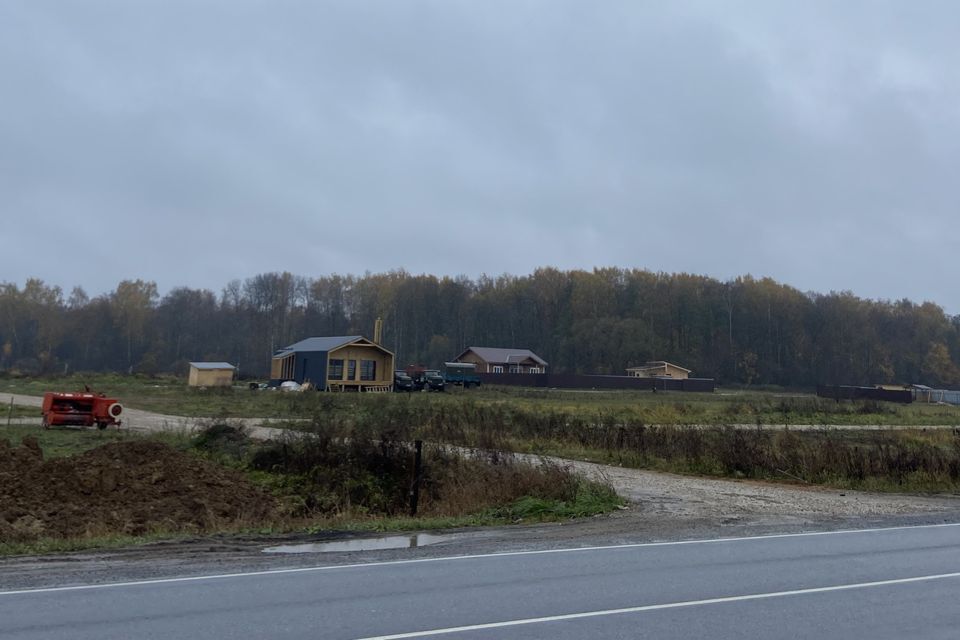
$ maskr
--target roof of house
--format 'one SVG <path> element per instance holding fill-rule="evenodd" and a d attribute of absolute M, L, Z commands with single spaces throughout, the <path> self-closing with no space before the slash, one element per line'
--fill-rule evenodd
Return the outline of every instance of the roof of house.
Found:
<path fill-rule="evenodd" d="M 284 356 L 297 352 L 328 352 L 349 344 L 361 341 L 368 342 L 388 353 L 392 353 L 382 346 L 375 343 L 359 335 L 349 336 L 313 337 L 305 339 L 283 348 L 275 352 L 274 357 Z"/>
<path fill-rule="evenodd" d="M 465 351 L 458 356 L 458 359 L 464 355 L 469 351 L 472 351 L 478 356 L 488 363 L 501 363 L 514 364 L 522 362 L 527 359 L 531 359 L 540 365 L 546 366 L 548 363 L 530 350 L 526 349 L 494 348 L 488 347 L 468 347 Z"/>
<path fill-rule="evenodd" d="M 644 365 L 628 368 L 627 371 L 647 370 L 665 368 L 669 365 L 670 366 L 684 371 L 688 373 L 693 372 L 691 370 L 675 364 L 664 361 L 647 361 Z"/>
<path fill-rule="evenodd" d="M 290 352 L 301 351 L 329 351 L 362 338 L 362 336 L 356 335 L 352 336 L 311 337 L 297 342 L 278 351 Z"/>
<path fill-rule="evenodd" d="M 222 370 L 226 369 L 231 370 L 237 368 L 233 365 L 226 362 L 190 362 L 189 365 L 199 370 Z"/>

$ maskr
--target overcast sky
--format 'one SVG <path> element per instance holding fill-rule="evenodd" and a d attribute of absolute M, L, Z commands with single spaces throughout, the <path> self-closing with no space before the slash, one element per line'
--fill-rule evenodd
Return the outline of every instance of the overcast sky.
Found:
<path fill-rule="evenodd" d="M 92 295 L 113 289 L 120 279 L 154 279 L 163 293 L 181 285 L 219 290 L 230 280 L 283 269 L 303 276 L 403 269 L 440 275 L 525 274 L 545 264 L 567 269 L 619 266 L 729 278 L 744 274 L 769 276 L 805 291 L 850 290 L 863 297 L 931 301 L 960 314 L 960 288 L 956 281 L 960 226 L 960 4 L 947 1 L 641 1 L 303 1 L 0 0 L 0 281 L 21 283 L 32 275 L 66 289 L 80 284 Z"/>

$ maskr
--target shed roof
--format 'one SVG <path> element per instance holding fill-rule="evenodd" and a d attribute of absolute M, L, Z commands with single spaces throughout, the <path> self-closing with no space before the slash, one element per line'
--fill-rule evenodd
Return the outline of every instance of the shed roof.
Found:
<path fill-rule="evenodd" d="M 478 356 L 488 363 L 502 363 L 515 364 L 530 359 L 541 365 L 546 366 L 548 363 L 530 350 L 526 349 L 498 348 L 484 347 L 470 347 L 458 356 L 458 359 L 464 355 L 469 351 L 472 351 Z"/>
<path fill-rule="evenodd" d="M 190 366 L 200 370 L 234 370 L 236 367 L 230 363 L 224 362 L 189 362 Z"/>

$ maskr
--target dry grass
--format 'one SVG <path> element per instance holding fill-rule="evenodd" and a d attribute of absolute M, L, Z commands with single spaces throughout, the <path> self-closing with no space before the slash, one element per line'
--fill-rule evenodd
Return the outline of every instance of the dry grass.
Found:
<path fill-rule="evenodd" d="M 407 513 L 415 474 L 412 429 L 392 422 L 389 428 L 381 429 L 358 425 L 330 424 L 317 428 L 308 436 L 291 436 L 279 441 L 259 443 L 246 439 L 235 429 L 221 426 L 213 427 L 200 434 L 194 442 L 198 449 L 226 464 L 248 470 L 256 480 L 269 487 L 284 500 L 287 515 L 294 518 L 327 517 L 343 514 L 399 517 Z M 572 508 L 587 497 L 596 502 L 602 491 L 558 465 L 533 465 L 517 462 L 511 455 L 489 452 L 466 455 L 440 444 L 428 443 L 424 446 L 420 488 L 419 513 L 425 517 L 462 517 L 504 507 L 524 498 L 547 501 L 562 513 L 562 504 Z M 612 509 L 620 502 L 610 491 L 596 512 Z"/>

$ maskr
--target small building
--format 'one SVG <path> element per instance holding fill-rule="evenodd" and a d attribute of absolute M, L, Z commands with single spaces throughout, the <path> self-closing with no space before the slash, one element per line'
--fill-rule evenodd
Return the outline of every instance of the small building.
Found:
<path fill-rule="evenodd" d="M 378 344 L 361 336 L 310 337 L 279 350 L 273 356 L 271 366 L 271 385 L 277 385 L 285 381 L 294 381 L 301 384 L 309 382 L 317 389 L 344 391 L 380 391 L 392 389 L 394 372 L 394 354 Z"/>
<path fill-rule="evenodd" d="M 940 404 L 960 405 L 960 390 L 934 389 L 924 385 L 912 385 L 912 391 L 914 402 L 922 402 Z"/>
<path fill-rule="evenodd" d="M 475 363 L 477 373 L 513 373 L 536 374 L 546 373 L 548 363 L 530 350 L 526 349 L 494 348 L 490 347 L 469 347 L 453 360 L 456 362 Z"/>
<path fill-rule="evenodd" d="M 674 364 L 664 361 L 650 361 L 641 366 L 628 368 L 626 370 L 628 376 L 644 378 L 659 378 L 688 379 L 692 371 Z"/>
<path fill-rule="evenodd" d="M 232 384 L 236 368 L 232 364 L 224 362 L 190 362 L 189 367 L 188 386 L 195 387 L 205 387 L 228 386 Z"/>

